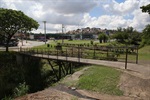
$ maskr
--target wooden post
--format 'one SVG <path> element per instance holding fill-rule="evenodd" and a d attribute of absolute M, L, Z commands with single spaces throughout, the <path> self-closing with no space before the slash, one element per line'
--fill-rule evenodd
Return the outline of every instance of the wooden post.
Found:
<path fill-rule="evenodd" d="M 43 57 L 43 48 L 42 50 L 42 59 Z"/>
<path fill-rule="evenodd" d="M 108 54 L 109 50 L 107 47 L 107 57 L 108 59 Z"/>
<path fill-rule="evenodd" d="M 80 62 L 80 49 L 78 44 L 78 62 Z"/>
<path fill-rule="evenodd" d="M 127 69 L 127 62 L 128 58 L 127 60 L 128 56 L 128 48 L 126 46 L 126 53 L 125 64 L 125 69 Z"/>
<path fill-rule="evenodd" d="M 80 56 L 82 59 L 82 52 L 83 50 L 81 46 L 80 51 Z"/>
<path fill-rule="evenodd" d="M 57 50 L 57 60 L 58 58 L 58 48 Z"/>
<path fill-rule="evenodd" d="M 138 46 L 135 48 L 137 49 L 136 56 L 136 64 L 138 64 Z"/>
<path fill-rule="evenodd" d="M 37 56 L 38 54 L 38 47 L 37 49 Z"/>
<path fill-rule="evenodd" d="M 72 48 L 72 58 L 73 56 L 73 46 Z"/>
<path fill-rule="evenodd" d="M 20 47 L 20 52 L 22 52 L 22 47 Z"/>
<path fill-rule="evenodd" d="M 67 60 L 67 48 L 66 50 L 66 62 Z"/>
<path fill-rule="evenodd" d="M 95 58 L 95 45 L 94 48 L 94 53 L 93 58 Z"/>
<path fill-rule="evenodd" d="M 49 48 L 47 52 L 48 52 L 48 59 L 49 57 Z"/>

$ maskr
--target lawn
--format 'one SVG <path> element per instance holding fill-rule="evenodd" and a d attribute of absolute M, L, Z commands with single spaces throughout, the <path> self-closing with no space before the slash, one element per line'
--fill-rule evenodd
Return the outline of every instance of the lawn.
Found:
<path fill-rule="evenodd" d="M 119 91 L 119 87 L 117 87 L 118 83 L 120 78 L 121 72 L 115 69 L 103 66 L 89 66 L 92 67 L 88 69 L 80 78 L 77 84 L 78 88 L 83 89 L 90 90 L 98 92 L 103 93 L 114 95 L 123 95 L 123 93 L 120 89 Z"/>
<path fill-rule="evenodd" d="M 146 61 L 144 60 L 149 61 L 150 59 L 150 46 L 146 46 L 142 48 L 140 48 L 138 53 L 139 53 L 138 57 L 139 59 L 137 60 L 142 61 Z M 51 50 L 55 50 L 55 45 L 56 47 L 57 43 L 62 43 L 62 40 L 56 40 L 54 41 L 52 40 L 47 44 L 46 45 L 42 45 L 37 47 L 33 47 L 36 48 L 47 49 Z M 64 43 L 75 44 L 87 44 L 91 45 L 91 40 L 71 40 L 73 41 L 68 40 L 64 40 Z M 128 61 L 131 62 L 136 62 L 136 55 L 134 54 L 129 54 L 128 57 Z M 83 57 L 84 55 L 88 57 L 85 58 L 92 58 L 93 54 L 93 51 L 90 52 L 89 50 L 84 50 L 85 54 L 84 52 Z M 120 54 L 119 58 L 117 59 L 120 61 L 125 61 L 125 54 Z M 99 41 L 95 41 L 92 43 L 99 45 L 108 45 L 111 43 L 99 43 Z M 101 54 L 97 52 L 96 56 L 101 55 Z M 67 49 L 63 47 L 63 50 L 65 50 Z M 48 44 L 51 46 L 49 47 L 47 47 Z M 124 59 L 119 59 L 122 58 Z M 87 54 L 88 52 L 88 56 Z"/>
<path fill-rule="evenodd" d="M 91 45 L 91 40 L 70 40 L 72 41 L 68 40 L 64 40 L 64 43 L 75 44 L 87 44 Z M 56 41 L 51 40 L 48 44 L 51 46 L 56 46 L 58 42 L 59 43 L 62 43 L 62 40 L 54 40 Z M 99 43 L 99 41 L 93 41 L 93 44 L 102 45 L 107 45 L 110 43 Z M 46 44 L 39 46 L 33 48 L 47 48 L 47 44 Z"/>
<path fill-rule="evenodd" d="M 146 46 L 140 49 L 139 50 L 139 60 L 149 60 L 150 62 L 150 46 Z"/>
<path fill-rule="evenodd" d="M 89 42 L 92 40 L 64 40 L 64 43 L 77 44 L 91 43 Z M 53 44 L 58 43 L 62 43 L 62 40 L 58 40 L 54 41 L 51 41 L 50 44 L 52 43 Z"/>

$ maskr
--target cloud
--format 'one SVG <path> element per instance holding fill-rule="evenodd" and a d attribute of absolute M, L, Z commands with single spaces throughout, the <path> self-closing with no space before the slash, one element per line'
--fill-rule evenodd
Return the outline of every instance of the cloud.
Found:
<path fill-rule="evenodd" d="M 88 12 L 98 4 L 93 0 L 94 1 L 88 0 L 64 0 L 66 1 L 62 0 L 52 0 L 49 2 L 42 2 L 43 4 L 43 9 L 46 10 L 50 10 L 48 9 L 52 10 L 57 13 L 62 14 L 76 14 Z"/>
<path fill-rule="evenodd" d="M 40 26 L 38 30 L 35 32 L 43 32 L 43 21 L 47 21 L 47 32 L 56 32 L 56 30 L 61 30 L 61 24 L 65 24 L 66 26 L 66 30 L 70 30 L 85 27 L 95 27 L 111 29 L 115 29 L 118 27 L 126 27 L 131 26 L 141 31 L 145 26 L 145 25 L 150 23 L 150 19 L 148 14 L 146 13 L 142 13 L 140 8 L 141 6 L 149 4 L 150 2 L 149 0 L 125 0 L 124 2 L 118 3 L 117 0 L 0 0 L 0 7 L 12 9 L 19 10 L 23 11 L 24 13 L 39 22 Z M 100 13 L 99 16 L 92 15 L 91 11 L 93 11 L 94 10 L 101 10 L 99 11 L 95 11 L 96 13 Z M 94 9 L 95 7 L 99 9 Z"/>
<path fill-rule="evenodd" d="M 142 13 L 140 9 L 138 9 L 133 12 L 134 17 L 131 24 L 128 25 L 135 27 L 134 28 L 140 31 L 142 31 L 146 25 L 150 23 L 150 16 L 146 13 Z"/>
<path fill-rule="evenodd" d="M 15 7 L 14 1 L 10 1 L 6 0 L 5 2 L 5 0 L 1 0 L 0 2 L 0 6 L 1 8 L 5 8 L 17 10 L 16 5 Z"/>
<path fill-rule="evenodd" d="M 119 3 L 114 0 L 112 0 L 112 3 L 110 3 L 103 5 L 104 9 L 110 13 L 111 14 L 121 15 L 124 16 L 130 14 L 133 10 L 138 9 L 139 5 L 138 7 L 139 3 L 139 1 L 137 0 L 126 0 L 125 2 Z"/>
<path fill-rule="evenodd" d="M 129 20 L 125 20 L 122 16 L 118 16 L 112 15 L 114 16 L 108 15 L 104 15 L 97 18 L 93 17 L 92 18 L 89 14 L 85 14 L 84 17 L 84 19 L 82 20 L 84 23 L 85 27 L 88 27 L 86 26 L 91 27 L 99 27 L 105 29 L 105 28 L 110 29 L 116 29 L 118 27 L 125 27 L 132 21 L 128 19 Z"/>

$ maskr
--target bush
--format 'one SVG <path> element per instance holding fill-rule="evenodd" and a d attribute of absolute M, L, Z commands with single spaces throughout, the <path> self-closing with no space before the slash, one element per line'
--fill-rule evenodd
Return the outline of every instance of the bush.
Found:
<path fill-rule="evenodd" d="M 150 24 L 148 25 L 147 25 L 143 31 L 142 41 L 142 45 L 150 45 L 150 33 L 149 35 L 150 31 Z"/>
<path fill-rule="evenodd" d="M 13 100 L 11 96 L 6 96 L 1 100 Z"/>
<path fill-rule="evenodd" d="M 18 83 L 20 84 L 14 89 L 14 97 L 18 97 L 24 95 L 28 93 L 29 89 L 28 84 L 27 86 L 25 82 L 22 83 Z"/>

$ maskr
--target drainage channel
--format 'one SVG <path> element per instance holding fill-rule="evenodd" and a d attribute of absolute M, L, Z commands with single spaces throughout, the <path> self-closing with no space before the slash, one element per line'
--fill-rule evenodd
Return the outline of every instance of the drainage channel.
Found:
<path fill-rule="evenodd" d="M 89 100 L 100 100 L 100 99 L 89 97 L 81 94 L 74 89 L 69 88 L 66 86 L 62 84 L 60 84 L 54 87 L 53 88 L 57 90 L 65 92 L 78 97 L 81 98 L 83 98 Z"/>

